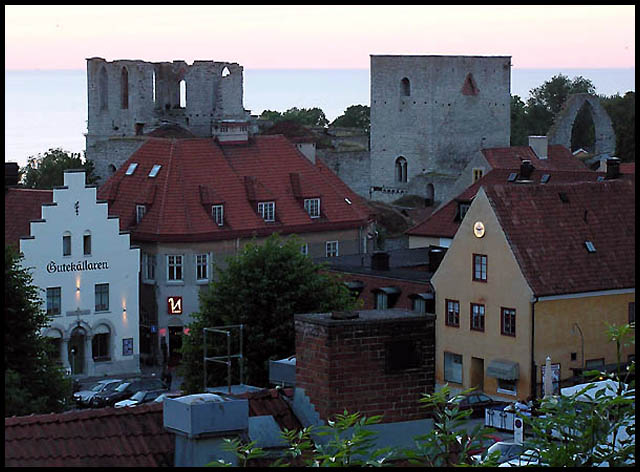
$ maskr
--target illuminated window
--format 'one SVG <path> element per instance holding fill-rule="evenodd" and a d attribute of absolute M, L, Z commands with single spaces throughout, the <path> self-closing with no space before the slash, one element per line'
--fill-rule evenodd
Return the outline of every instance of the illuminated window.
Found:
<path fill-rule="evenodd" d="M 476 281 L 487 282 L 487 255 L 473 254 L 473 280 Z"/>
<path fill-rule="evenodd" d="M 275 221 L 275 202 L 258 202 L 258 212 L 263 219 L 267 222 L 271 222 Z"/>
<path fill-rule="evenodd" d="M 109 283 L 103 284 L 95 284 L 95 311 L 109 311 Z"/>
<path fill-rule="evenodd" d="M 52 316 L 56 316 L 61 314 L 61 287 L 54 287 L 52 288 L 47 288 L 47 314 Z"/>
<path fill-rule="evenodd" d="M 448 298 L 445 302 L 446 309 L 445 324 L 448 326 L 459 327 L 459 313 L 460 315 L 459 301 L 455 300 L 448 300 Z"/>
<path fill-rule="evenodd" d="M 473 330 L 484 331 L 485 321 L 485 305 L 471 303 L 471 324 L 470 328 Z"/>
<path fill-rule="evenodd" d="M 183 255 L 167 255 L 167 280 L 172 281 L 183 281 Z"/>
<path fill-rule="evenodd" d="M 516 310 L 509 308 L 501 308 L 501 334 L 511 336 L 516 336 Z"/>
<path fill-rule="evenodd" d="M 325 244 L 326 254 L 325 252 L 326 257 L 337 257 L 339 254 L 339 242 L 337 241 L 327 241 Z"/>
<path fill-rule="evenodd" d="M 197 254 L 196 257 L 196 279 L 199 281 L 208 280 L 208 254 Z"/>
<path fill-rule="evenodd" d="M 475 182 L 480 179 L 483 175 L 483 169 L 474 168 L 473 171 L 473 182 Z"/>
<path fill-rule="evenodd" d="M 307 212 L 311 218 L 316 218 L 320 217 L 320 198 L 314 198 L 310 199 L 304 199 L 304 207 Z"/>
<path fill-rule="evenodd" d="M 215 223 L 219 226 L 223 226 L 224 222 L 224 205 L 220 204 L 216 204 L 218 205 L 212 205 L 212 216 L 214 220 Z"/>

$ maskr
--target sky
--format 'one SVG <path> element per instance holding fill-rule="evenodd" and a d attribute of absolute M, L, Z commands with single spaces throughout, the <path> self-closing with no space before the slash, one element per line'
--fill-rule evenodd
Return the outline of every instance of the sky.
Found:
<path fill-rule="evenodd" d="M 86 69 L 86 57 L 101 57 L 109 61 L 119 59 L 138 59 L 147 61 L 206 60 L 237 62 L 246 69 L 369 69 L 370 54 L 483 55 L 511 56 L 513 68 L 635 68 L 635 5 L 516 5 L 467 5 L 445 6 L 403 5 L 330 5 L 164 6 L 160 5 L 122 6 L 97 6 L 5 5 L 5 70 L 62 69 Z"/>

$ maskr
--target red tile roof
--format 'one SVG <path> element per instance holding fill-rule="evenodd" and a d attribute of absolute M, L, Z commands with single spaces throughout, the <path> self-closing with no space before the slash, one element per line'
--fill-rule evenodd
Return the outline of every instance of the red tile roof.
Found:
<path fill-rule="evenodd" d="M 517 173 L 519 170 L 498 168 L 490 171 L 454 199 L 445 204 L 427 218 L 408 230 L 406 234 L 414 236 L 421 236 L 453 238 L 460 224 L 456 217 L 458 210 L 458 201 L 471 201 L 481 186 L 507 184 L 507 179 L 511 173 Z M 578 171 L 544 170 L 536 169 L 532 173 L 530 179 L 536 185 L 547 185 L 560 182 L 595 181 L 600 176 L 605 177 L 605 173 L 592 171 L 585 169 Z M 547 173 L 550 177 L 547 184 L 540 184 L 540 178 Z M 518 183 L 509 183 L 509 185 L 523 185 Z"/>
<path fill-rule="evenodd" d="M 290 388 L 277 389 L 264 389 L 257 392 L 249 392 L 235 396 L 241 398 L 247 398 L 249 402 L 249 416 L 265 416 L 269 415 L 273 416 L 280 429 L 298 430 L 302 429 L 302 425 L 291 409 L 290 405 L 293 401 L 294 389 Z"/>
<path fill-rule="evenodd" d="M 536 296 L 544 296 L 635 287 L 635 179 L 616 179 L 600 182 L 586 182 L 552 185 L 503 185 L 487 186 L 485 190 L 523 273 Z M 591 241 L 596 249 L 592 254 L 586 250 L 585 241 Z M 561 191 L 568 199 L 567 203 L 563 202 L 559 195 Z"/>
<path fill-rule="evenodd" d="M 53 200 L 53 190 L 37 190 L 18 188 L 10 188 L 5 190 L 5 245 L 12 244 L 19 249 L 19 237 L 30 236 L 30 228 L 29 221 L 41 219 L 41 205 L 44 203 L 51 203 Z"/>
<path fill-rule="evenodd" d="M 570 150 L 561 145 L 548 145 L 548 159 L 539 159 L 530 146 L 513 146 L 509 147 L 484 149 L 481 151 L 493 169 L 500 168 L 505 169 L 518 169 L 522 160 L 530 160 L 534 167 L 541 170 L 565 170 L 582 171 L 589 170 L 586 165 L 570 152 Z"/>
<path fill-rule="evenodd" d="M 98 191 L 98 198 L 109 200 L 109 214 L 120 217 L 120 229 L 131 231 L 133 239 L 155 241 L 187 241 L 220 240 L 254 235 L 263 236 L 276 232 L 283 234 L 353 228 L 367 223 L 371 213 L 364 200 L 352 191 L 321 161 L 315 165 L 307 159 L 282 135 L 256 136 L 246 144 L 230 146 L 220 145 L 211 139 L 173 139 L 149 138 Z M 291 174 L 296 174 L 303 197 L 321 197 L 321 218 L 311 219 L 304 209 L 302 200 L 294 195 Z M 257 213 L 257 201 L 272 200 L 276 202 L 276 222 L 267 223 Z M 218 227 L 212 219 L 210 204 L 224 202 L 224 227 Z M 147 212 L 139 225 L 135 224 L 136 204 L 148 204 Z M 149 172 L 156 163 L 163 166 L 155 178 L 148 177 Z M 139 163 L 133 175 L 124 175 L 131 162 Z"/>
<path fill-rule="evenodd" d="M 72 467 L 135 467 L 174 466 L 175 436 L 165 430 L 163 424 L 163 411 L 161 403 L 152 403 L 132 408 L 108 408 L 79 411 L 57 414 L 50 414 L 5 418 L 5 466 L 25 466 L 32 467 L 49 466 Z"/>
<path fill-rule="evenodd" d="M 635 163 L 633 162 L 631 163 L 620 163 L 620 172 L 624 174 L 635 174 Z"/>

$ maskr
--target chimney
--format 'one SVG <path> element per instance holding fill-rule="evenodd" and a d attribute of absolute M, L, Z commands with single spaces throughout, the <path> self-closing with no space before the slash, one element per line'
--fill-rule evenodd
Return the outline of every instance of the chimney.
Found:
<path fill-rule="evenodd" d="M 530 160 L 523 160 L 521 163 L 519 177 L 518 181 L 519 180 L 530 180 L 532 172 L 534 171 L 535 167 L 532 165 Z"/>
<path fill-rule="evenodd" d="M 429 249 L 428 262 L 429 272 L 435 272 L 438 268 L 444 256 L 446 249 L 439 247 L 430 247 Z"/>
<path fill-rule="evenodd" d="M 13 162 L 5 162 L 5 187 L 12 187 L 18 185 L 19 171 L 19 167 L 17 163 Z"/>
<path fill-rule="evenodd" d="M 547 159 L 548 155 L 548 140 L 547 136 L 529 136 L 528 139 L 529 143 L 529 147 L 531 147 L 534 152 L 539 159 Z"/>
<path fill-rule="evenodd" d="M 615 179 L 619 177 L 620 173 L 620 159 L 612 156 L 606 160 L 606 179 Z"/>
<path fill-rule="evenodd" d="M 419 400 L 422 393 L 433 393 L 435 386 L 435 316 L 431 314 L 422 314 L 402 309 L 388 310 L 361 310 L 357 318 L 347 319 L 335 319 L 331 313 L 295 314 L 296 350 L 296 388 L 304 391 L 321 419 L 325 421 L 344 411 L 359 412 L 364 416 L 383 415 L 382 423 L 390 423 L 417 420 L 429 417 L 430 413 L 420 406 Z"/>
<path fill-rule="evenodd" d="M 372 254 L 371 259 L 371 270 L 389 271 L 389 253 L 382 251 L 377 251 Z"/>

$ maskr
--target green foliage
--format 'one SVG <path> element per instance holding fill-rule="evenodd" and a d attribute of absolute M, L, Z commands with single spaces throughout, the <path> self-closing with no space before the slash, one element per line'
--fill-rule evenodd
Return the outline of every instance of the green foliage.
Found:
<path fill-rule="evenodd" d="M 86 173 L 86 184 L 96 184 L 99 178 L 94 173 L 94 165 L 92 161 L 82 159 L 80 153 L 70 153 L 59 148 L 54 149 L 50 149 L 43 154 L 29 157 L 27 165 L 20 169 L 20 173 L 23 185 L 27 188 L 38 189 L 51 189 L 56 186 L 62 186 L 64 182 L 63 176 L 65 170 L 72 169 L 84 169 Z"/>
<path fill-rule="evenodd" d="M 336 310 L 349 310 L 355 306 L 355 300 L 347 289 L 335 276 L 321 272 L 322 267 L 313 263 L 310 258 L 300 253 L 301 241 L 296 236 L 285 240 L 274 234 L 265 240 L 264 244 L 250 243 L 236 256 L 229 258 L 226 269 L 217 269 L 217 276 L 200 298 L 200 311 L 193 314 L 194 322 L 189 326 L 190 334 L 184 338 L 182 350 L 183 360 L 181 369 L 185 379 L 185 388 L 189 393 L 203 391 L 203 345 L 202 328 L 207 327 L 243 324 L 245 337 L 243 341 L 245 383 L 258 386 L 268 386 L 268 361 L 290 356 L 295 350 L 295 333 L 293 315 L 297 313 L 326 312 Z M 226 342 L 207 347 L 210 356 L 226 354 Z M 226 376 L 217 378 L 218 385 L 226 383 Z"/>
<path fill-rule="evenodd" d="M 265 110 L 261 113 L 260 118 L 263 119 L 272 121 L 274 124 L 282 121 L 291 120 L 305 126 L 326 126 L 328 121 L 324 113 L 321 109 L 316 107 L 310 109 L 293 107 L 282 113 L 277 111 Z"/>
<path fill-rule="evenodd" d="M 31 274 L 19 264 L 23 257 L 11 247 L 5 246 L 5 298 L 4 302 L 5 318 L 4 326 L 5 370 L 5 416 L 20 416 L 35 413 L 61 412 L 71 396 L 71 383 L 57 363 L 51 359 L 50 345 L 39 333 L 41 329 L 49 324 L 49 319 L 41 307 L 37 288 L 33 286 Z"/>
<path fill-rule="evenodd" d="M 511 96 L 511 129 L 510 146 L 524 146 L 528 145 L 528 138 L 529 134 L 527 127 L 527 112 L 526 105 L 518 95 Z"/>
<path fill-rule="evenodd" d="M 618 94 L 608 97 L 601 97 L 601 102 L 611 119 L 613 128 L 616 134 L 616 155 L 624 162 L 635 162 L 635 92 L 629 91 L 622 97 Z"/>
<path fill-rule="evenodd" d="M 347 108 L 342 115 L 338 117 L 332 122 L 330 126 L 335 127 L 347 127 L 360 129 L 368 134 L 370 131 L 370 107 L 365 105 L 352 105 Z"/>

